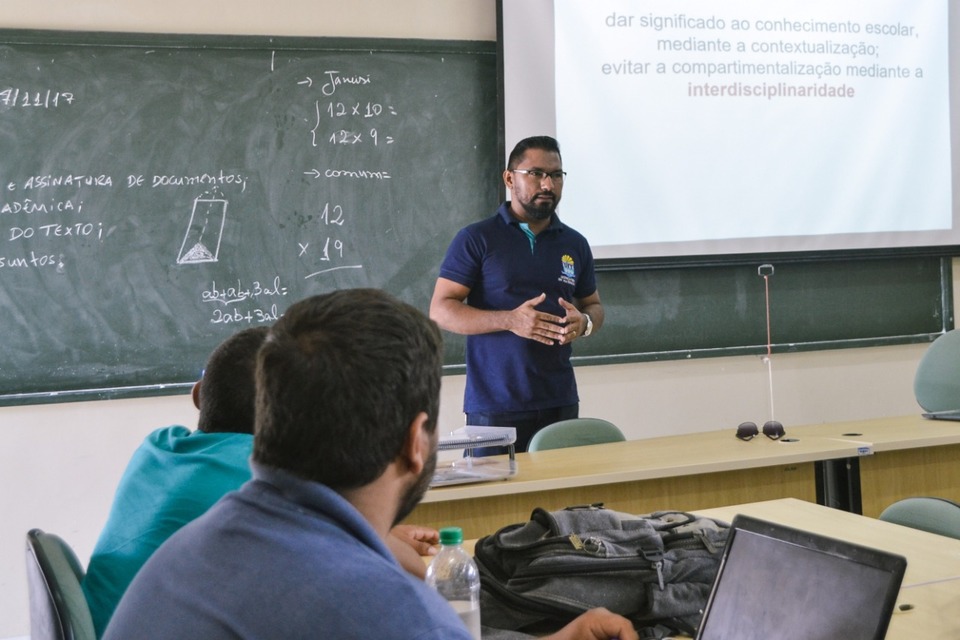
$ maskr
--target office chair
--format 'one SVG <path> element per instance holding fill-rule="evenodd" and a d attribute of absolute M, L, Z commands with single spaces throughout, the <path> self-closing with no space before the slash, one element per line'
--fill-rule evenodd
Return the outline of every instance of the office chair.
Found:
<path fill-rule="evenodd" d="M 625 437 L 621 430 L 613 424 L 605 420 L 597 418 L 575 418 L 556 422 L 545 427 L 536 433 L 529 442 L 528 447 L 529 452 L 612 442 L 626 441 Z"/>
<path fill-rule="evenodd" d="M 58 536 L 44 532 L 39 529 L 32 529 L 26 535 L 26 556 L 30 612 L 31 640 L 95 640 L 96 636 L 89 608 L 81 587 L 84 570 L 70 546 Z"/>
<path fill-rule="evenodd" d="M 913 528 L 954 538 L 960 539 L 960 505 L 947 499 L 932 497 L 913 497 L 900 500 L 890 505 L 880 514 L 879 519 Z"/>
<path fill-rule="evenodd" d="M 960 409 L 960 330 L 951 330 L 940 336 L 930 344 L 920 361 L 914 377 L 914 392 L 918 403 L 926 412 L 947 411 Z"/>

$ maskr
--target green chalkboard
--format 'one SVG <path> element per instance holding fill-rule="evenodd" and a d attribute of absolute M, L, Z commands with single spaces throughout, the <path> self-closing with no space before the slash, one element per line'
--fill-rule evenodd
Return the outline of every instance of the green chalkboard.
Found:
<path fill-rule="evenodd" d="M 580 364 L 754 354 L 808 350 L 928 342 L 953 326 L 950 258 L 905 255 L 892 257 L 813 259 L 794 258 L 703 266 L 652 268 L 612 268 L 598 273 L 598 285 L 607 315 L 603 329 L 594 337 L 576 343 L 576 359 Z M 767 317 L 769 307 L 769 342 Z"/>
<path fill-rule="evenodd" d="M 210 350 L 234 330 L 272 321 L 297 299 L 342 287 L 379 286 L 426 311 L 444 249 L 459 227 L 495 210 L 500 179 L 495 43 L 462 42 L 151 35 L 0 30 L 0 324 L 4 333 L 0 367 L 0 402 L 19 403 L 177 392 L 195 381 Z M 462 342 L 450 337 L 446 361 L 462 363 Z"/>

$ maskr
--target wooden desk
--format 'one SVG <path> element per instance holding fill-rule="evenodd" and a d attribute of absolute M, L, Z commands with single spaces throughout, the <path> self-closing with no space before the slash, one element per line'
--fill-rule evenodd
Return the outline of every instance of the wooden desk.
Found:
<path fill-rule="evenodd" d="M 859 442 L 873 453 L 857 458 L 859 485 L 863 514 L 874 518 L 893 502 L 908 497 L 930 495 L 949 499 L 960 502 L 960 422 L 925 419 L 918 414 L 909 416 L 804 426 L 786 429 L 788 436 L 801 438 L 820 437 Z"/>
<path fill-rule="evenodd" d="M 406 521 L 438 528 L 452 524 L 463 527 L 465 538 L 477 538 L 510 523 L 527 521 L 533 508 L 558 509 L 573 505 L 600 502 L 613 509 L 642 514 L 663 509 L 695 510 L 715 505 L 790 497 L 811 501 L 816 500 L 815 463 L 826 459 L 843 459 L 857 456 L 859 443 L 852 440 L 810 436 L 792 442 L 774 441 L 762 436 L 747 442 L 735 439 L 733 429 L 729 430 L 517 454 L 518 474 L 505 481 L 454 486 L 431 489 Z"/>
<path fill-rule="evenodd" d="M 855 511 L 874 517 L 890 504 L 907 496 L 932 495 L 960 501 L 960 422 L 926 420 L 918 414 L 913 416 L 787 427 L 787 439 L 797 441 L 772 441 L 760 435 L 747 443 L 736 439 L 732 429 L 540 452 L 517 454 L 519 474 L 505 481 L 431 489 L 407 521 L 438 528 L 454 523 L 463 527 L 466 537 L 479 537 L 509 523 L 526 521 L 534 507 L 557 509 L 572 505 L 601 502 L 612 508 L 636 514 L 665 509 L 694 510 L 720 504 L 732 504 L 788 497 L 833 504 L 822 492 L 848 479 L 857 498 Z M 824 468 L 848 475 L 838 480 L 822 478 Z"/>
<path fill-rule="evenodd" d="M 700 510 L 697 514 L 729 521 L 740 513 L 903 555 L 907 558 L 908 564 L 896 609 L 886 637 L 890 640 L 913 640 L 917 638 L 960 638 L 960 545 L 960 541 L 795 499 L 781 499 L 771 501 Z M 900 610 L 903 605 L 909 605 L 909 610 Z"/>

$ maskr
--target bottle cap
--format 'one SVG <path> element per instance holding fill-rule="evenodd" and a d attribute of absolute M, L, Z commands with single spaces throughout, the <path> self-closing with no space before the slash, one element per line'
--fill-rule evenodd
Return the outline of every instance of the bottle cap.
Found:
<path fill-rule="evenodd" d="M 447 527 L 440 529 L 440 541 L 441 545 L 450 545 L 461 544 L 463 540 L 463 535 L 462 528 L 458 527 Z"/>

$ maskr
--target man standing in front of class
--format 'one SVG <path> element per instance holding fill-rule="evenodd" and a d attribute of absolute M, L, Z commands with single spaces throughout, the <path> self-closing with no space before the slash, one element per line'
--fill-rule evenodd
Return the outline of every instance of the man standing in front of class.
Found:
<path fill-rule="evenodd" d="M 596 284 L 592 252 L 585 237 L 560 221 L 556 210 L 562 194 L 565 176 L 558 141 L 546 135 L 522 139 L 511 152 L 503 179 L 512 196 L 494 216 L 463 228 L 455 237 L 442 264 L 430 307 L 430 317 L 446 330 L 467 336 L 466 355 L 467 376 L 464 406 L 468 425 L 512 426 L 517 429 L 516 450 L 525 451 L 531 438 L 541 428 L 556 421 L 579 417 L 579 398 L 571 360 L 571 342 L 591 335 L 602 326 L 604 314 Z"/>

